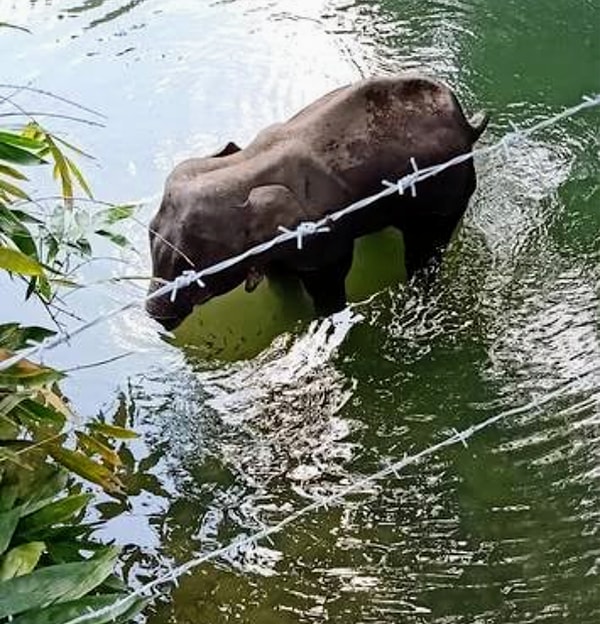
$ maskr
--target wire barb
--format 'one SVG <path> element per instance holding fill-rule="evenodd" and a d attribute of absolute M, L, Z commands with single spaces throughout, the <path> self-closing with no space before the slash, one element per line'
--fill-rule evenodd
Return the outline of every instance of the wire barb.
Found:
<path fill-rule="evenodd" d="M 205 286 L 204 282 L 200 278 L 200 273 L 189 269 L 184 271 L 171 282 L 172 286 L 170 294 L 170 300 L 172 304 L 176 299 L 177 294 L 179 290 L 189 287 L 191 284 L 196 283 L 200 288 L 204 288 Z"/>
<path fill-rule="evenodd" d="M 452 428 L 452 431 L 456 437 L 462 444 L 465 448 L 468 448 L 467 439 L 470 436 L 466 435 L 464 431 L 459 431 L 455 428 Z"/>
<path fill-rule="evenodd" d="M 278 231 L 286 234 L 293 235 L 296 239 L 297 247 L 298 251 L 303 249 L 303 241 L 304 237 L 312 236 L 312 235 L 320 233 L 327 233 L 331 231 L 330 227 L 313 222 L 302 222 L 294 229 L 289 229 L 283 226 L 278 226 Z"/>

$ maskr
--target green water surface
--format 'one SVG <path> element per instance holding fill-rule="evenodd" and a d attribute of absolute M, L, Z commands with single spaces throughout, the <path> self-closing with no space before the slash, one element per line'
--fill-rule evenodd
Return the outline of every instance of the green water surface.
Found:
<path fill-rule="evenodd" d="M 594 109 L 476 163 L 480 186 L 445 260 L 438 284 L 428 294 L 405 284 L 392 285 L 331 319 L 299 322 L 251 358 L 226 362 L 203 352 L 195 355 L 158 338 L 157 327 L 141 313 L 132 313 L 82 335 L 77 347 L 55 353 L 57 366 L 133 351 L 133 355 L 107 366 L 72 374 L 65 389 L 83 414 L 120 405 L 143 438 L 132 446 L 129 461 L 139 472 L 130 482 L 130 506 L 106 500 L 98 509 L 99 535 L 127 546 L 127 575 L 133 584 L 146 582 L 173 567 L 280 521 L 307 504 L 336 493 L 403 456 L 417 453 L 451 434 L 504 411 L 506 418 L 461 444 L 446 448 L 376 483 L 364 485 L 344 501 L 305 515 L 253 549 L 236 549 L 196 568 L 149 607 L 144 618 L 148 623 L 341 624 L 503 624 L 550 623 L 593 624 L 600 621 L 600 174 L 598 133 L 600 112 Z M 145 225 L 156 206 L 164 178 L 175 163 L 190 155 L 208 153 L 229 139 L 245 143 L 264 125 L 286 117 L 331 87 L 371 74 L 423 69 L 450 83 L 468 110 L 486 109 L 492 117 L 483 145 L 499 140 L 511 125 L 526 126 L 600 91 L 600 4 L 595 0 L 415 0 L 347 1 L 71 0 L 46 2 L 0 1 L 0 20 L 26 24 L 33 34 L 2 33 L 3 81 L 48 88 L 105 113 L 104 129 L 54 121 L 96 155 L 98 164 L 87 166 L 96 193 L 110 200 L 143 199 L 139 221 L 126 227 L 141 254 L 124 257 L 126 263 L 97 262 L 82 275 L 89 283 L 116 275 L 149 273 Z M 94 288 L 72 299 L 85 318 L 143 292 L 124 284 Z"/>

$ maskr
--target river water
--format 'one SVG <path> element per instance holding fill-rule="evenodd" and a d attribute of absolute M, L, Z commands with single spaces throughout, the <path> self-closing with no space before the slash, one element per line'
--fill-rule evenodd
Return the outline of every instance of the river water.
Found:
<path fill-rule="evenodd" d="M 344 501 L 303 516 L 252 551 L 240 549 L 197 568 L 146 611 L 148 623 L 488 623 L 565 622 L 581 624 L 600 622 L 600 338 L 599 334 L 600 232 L 599 112 L 594 110 L 562 123 L 504 154 L 477 160 L 479 189 L 447 255 L 439 282 L 428 296 L 400 283 L 322 323 L 301 323 L 251 359 L 229 362 L 195 358 L 161 339 L 154 324 L 136 311 L 99 325 L 45 359 L 62 368 L 128 354 L 111 364 L 72 372 L 64 387 L 82 416 L 113 412 L 142 434 L 127 457 L 138 473 L 130 481 L 129 508 L 108 499 L 99 507 L 100 535 L 125 545 L 130 582 L 144 582 L 193 557 L 271 525 L 310 502 L 332 494 L 404 456 L 422 451 L 456 430 L 519 407 L 491 428 L 353 494 Z M 137 250 L 83 267 L 79 279 L 93 285 L 67 299 L 82 318 L 89 318 L 143 292 L 135 281 L 106 284 L 108 278 L 149 273 L 145 225 L 155 208 L 166 174 L 183 157 L 207 153 L 232 139 L 243 145 L 263 126 L 286 117 L 328 89 L 360 77 L 417 68 L 435 73 L 453 87 L 468 110 L 487 109 L 492 120 L 482 144 L 499 139 L 513 123 L 526 126 L 600 90 L 600 4 L 595 0 L 404 0 L 362 1 L 292 0 L 0 0 L 0 20 L 26 26 L 32 33 L 1 30 L 2 82 L 50 90 L 103 113 L 103 118 L 22 90 L 15 97 L 27 109 L 102 120 L 103 128 L 64 119 L 39 117 L 93 154 L 97 161 L 82 164 L 100 200 L 143 202 L 136 219 L 124 228 Z M 3 282 L 2 318 L 39 318 L 39 312 L 24 308 Z"/>

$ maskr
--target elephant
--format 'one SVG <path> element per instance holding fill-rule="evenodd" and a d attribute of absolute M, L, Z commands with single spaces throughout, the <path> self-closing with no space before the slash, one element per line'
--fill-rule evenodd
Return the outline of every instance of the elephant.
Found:
<path fill-rule="evenodd" d="M 213 156 L 189 159 L 176 166 L 166 180 L 162 202 L 149 227 L 153 270 L 150 293 L 188 269 L 200 270 L 275 237 L 280 227 L 294 228 L 303 222 L 316 221 L 360 199 L 382 190 L 382 179 L 394 180 L 412 171 L 411 162 L 422 168 L 470 151 L 488 123 L 488 116 L 481 111 L 468 120 L 452 90 L 437 80 L 420 74 L 410 73 L 387 77 L 376 77 L 343 86 L 319 98 L 286 121 L 269 126 L 243 149 L 231 142 Z M 318 316 L 341 310 L 346 305 L 345 279 L 352 262 L 354 239 L 389 226 L 400 228 L 404 239 L 406 269 L 408 278 L 438 263 L 466 209 L 477 182 L 471 159 L 418 184 L 415 193 L 393 193 L 365 209 L 331 223 L 329 231 L 306 238 L 300 250 L 294 240 L 248 259 L 220 273 L 203 278 L 204 285 L 193 284 L 177 291 L 175 298 L 165 295 L 146 301 L 147 312 L 167 329 L 175 329 L 196 305 L 228 292 L 244 282 L 251 292 L 266 271 L 282 271 L 296 275 L 312 299 Z"/>

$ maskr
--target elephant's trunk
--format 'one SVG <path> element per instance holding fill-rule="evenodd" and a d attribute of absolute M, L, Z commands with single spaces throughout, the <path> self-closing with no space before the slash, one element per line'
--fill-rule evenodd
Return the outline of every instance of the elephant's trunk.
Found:
<path fill-rule="evenodd" d="M 177 291 L 174 301 L 171 301 L 171 295 L 167 294 L 146 300 L 146 310 L 151 317 L 162 325 L 166 330 L 171 330 L 177 327 L 192 310 L 194 306 L 191 296 L 190 290 L 195 287 L 191 286 Z M 148 292 L 149 297 L 162 286 L 165 285 L 160 281 L 152 280 Z"/>

